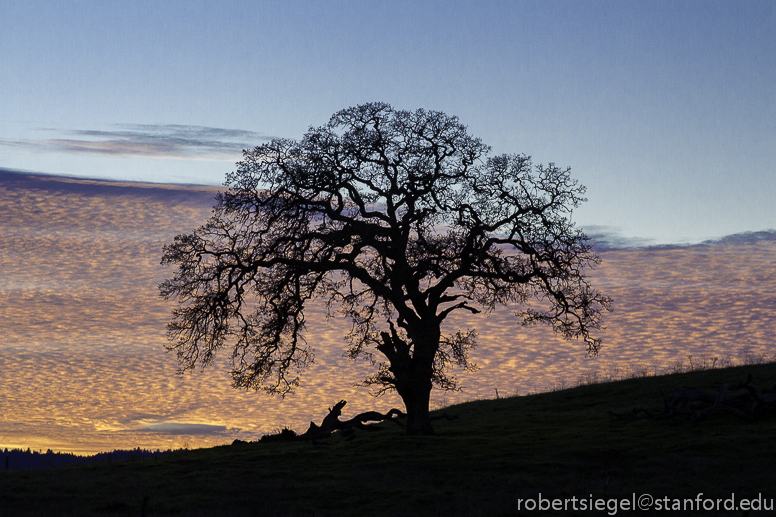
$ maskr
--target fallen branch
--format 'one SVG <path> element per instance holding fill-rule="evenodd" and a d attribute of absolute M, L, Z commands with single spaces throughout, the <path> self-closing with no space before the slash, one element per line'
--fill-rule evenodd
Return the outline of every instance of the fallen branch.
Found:
<path fill-rule="evenodd" d="M 329 414 L 323 419 L 320 426 L 312 422 L 306 432 L 295 439 L 302 440 L 317 440 L 327 438 L 335 431 L 345 431 L 353 429 L 357 429 L 373 431 L 380 429 L 373 426 L 367 426 L 366 422 L 374 422 L 391 421 L 401 426 L 404 425 L 397 421 L 397 418 L 406 417 L 406 414 L 395 408 L 390 410 L 386 413 L 382 414 L 376 411 L 370 411 L 359 414 L 348 420 L 344 421 L 339 420 L 343 408 L 346 404 L 346 400 L 342 400 L 329 410 Z"/>

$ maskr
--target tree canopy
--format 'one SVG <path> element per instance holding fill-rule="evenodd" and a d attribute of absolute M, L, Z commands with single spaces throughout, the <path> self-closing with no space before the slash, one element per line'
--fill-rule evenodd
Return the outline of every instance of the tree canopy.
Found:
<path fill-rule="evenodd" d="M 548 324 L 565 338 L 582 338 L 589 354 L 596 354 L 601 342 L 590 333 L 600 328 L 602 312 L 609 308 L 609 299 L 591 287 L 584 273 L 599 262 L 586 236 L 571 221 L 572 212 L 584 200 L 585 188 L 571 178 L 570 169 L 532 164 L 530 157 L 522 154 L 491 156 L 489 147 L 470 135 L 457 118 L 433 110 L 399 111 L 384 103 L 369 103 L 337 112 L 324 127 L 310 128 L 301 140 L 276 139 L 248 151 L 226 179 L 228 190 L 219 195 L 210 221 L 192 233 L 181 235 L 165 247 L 162 263 L 177 265 L 176 275 L 159 285 L 162 297 L 179 301 L 169 325 L 169 350 L 176 351 L 182 371 L 211 363 L 219 348 L 231 348 L 233 387 L 285 394 L 297 387 L 301 371 L 313 360 L 313 348 L 305 341 L 305 307 L 313 298 L 326 301 L 331 314 L 343 314 L 352 324 L 346 338 L 348 356 L 372 359 L 376 371 L 364 381 L 381 391 L 396 390 L 407 407 L 409 434 L 430 434 L 429 403 L 431 388 L 456 389 L 455 378 L 448 374 L 451 365 L 470 370 L 469 352 L 477 343 L 474 329 L 445 329 L 445 318 L 456 312 L 490 312 L 501 306 L 516 307 L 515 322 Z"/>

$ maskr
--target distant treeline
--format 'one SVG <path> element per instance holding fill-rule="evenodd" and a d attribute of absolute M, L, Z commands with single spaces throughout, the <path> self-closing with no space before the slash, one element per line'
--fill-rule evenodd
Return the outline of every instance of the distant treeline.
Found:
<path fill-rule="evenodd" d="M 174 452 L 169 449 L 165 451 L 158 450 L 154 451 L 138 448 L 131 450 L 116 450 L 109 452 L 103 452 L 89 456 L 81 456 L 70 453 L 53 452 L 49 449 L 45 453 L 39 451 L 16 449 L 10 450 L 6 448 L 2 454 L 2 463 L 0 469 L 9 470 L 14 470 L 84 464 L 100 462 L 108 462 L 126 459 L 140 459 L 153 458 Z"/>

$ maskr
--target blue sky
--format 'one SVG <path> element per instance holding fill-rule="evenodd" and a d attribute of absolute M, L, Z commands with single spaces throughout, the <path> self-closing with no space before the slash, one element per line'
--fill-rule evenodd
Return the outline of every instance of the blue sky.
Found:
<path fill-rule="evenodd" d="M 324 124 L 334 111 L 365 102 L 382 100 L 402 109 L 426 108 L 455 115 L 498 153 L 527 153 L 538 162 L 570 166 L 575 177 L 588 187 L 588 201 L 574 218 L 592 233 L 605 232 L 648 244 L 694 242 L 735 233 L 776 228 L 776 5 L 771 1 L 684 1 L 388 2 L 103 1 L 0 1 L 0 168 L 110 179 L 219 185 L 241 155 L 240 150 L 274 137 L 300 138 L 309 126 Z"/>

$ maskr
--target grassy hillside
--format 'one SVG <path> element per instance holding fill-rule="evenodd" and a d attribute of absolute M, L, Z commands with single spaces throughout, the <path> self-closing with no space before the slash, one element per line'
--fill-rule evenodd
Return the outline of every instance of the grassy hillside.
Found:
<path fill-rule="evenodd" d="M 745 379 L 750 372 L 761 389 L 776 384 L 776 363 L 633 379 L 528 396 L 464 403 L 443 410 L 458 419 L 435 421 L 438 437 L 406 437 L 396 425 L 385 423 L 380 431 L 333 437 L 318 445 L 310 443 L 252 443 L 179 452 L 164 458 L 37 470 L 0 472 L 0 514 L 4 515 L 233 516 L 440 516 L 575 515 L 570 506 L 558 512 L 517 512 L 518 499 L 559 498 L 628 498 L 649 492 L 655 498 L 695 498 L 699 492 L 713 498 L 776 497 L 776 418 L 770 417 L 751 424 L 722 412 L 695 423 L 684 419 L 611 421 L 608 410 L 625 412 L 637 407 L 663 409 L 660 387 L 666 392 L 684 385 L 703 387 Z M 686 513 L 690 515 L 743 515 L 739 509 L 732 513 L 711 511 Z M 578 511 L 576 515 L 608 515 L 612 510 Z M 618 515 L 639 514 L 619 510 Z M 665 515 L 684 515 L 676 510 Z"/>

